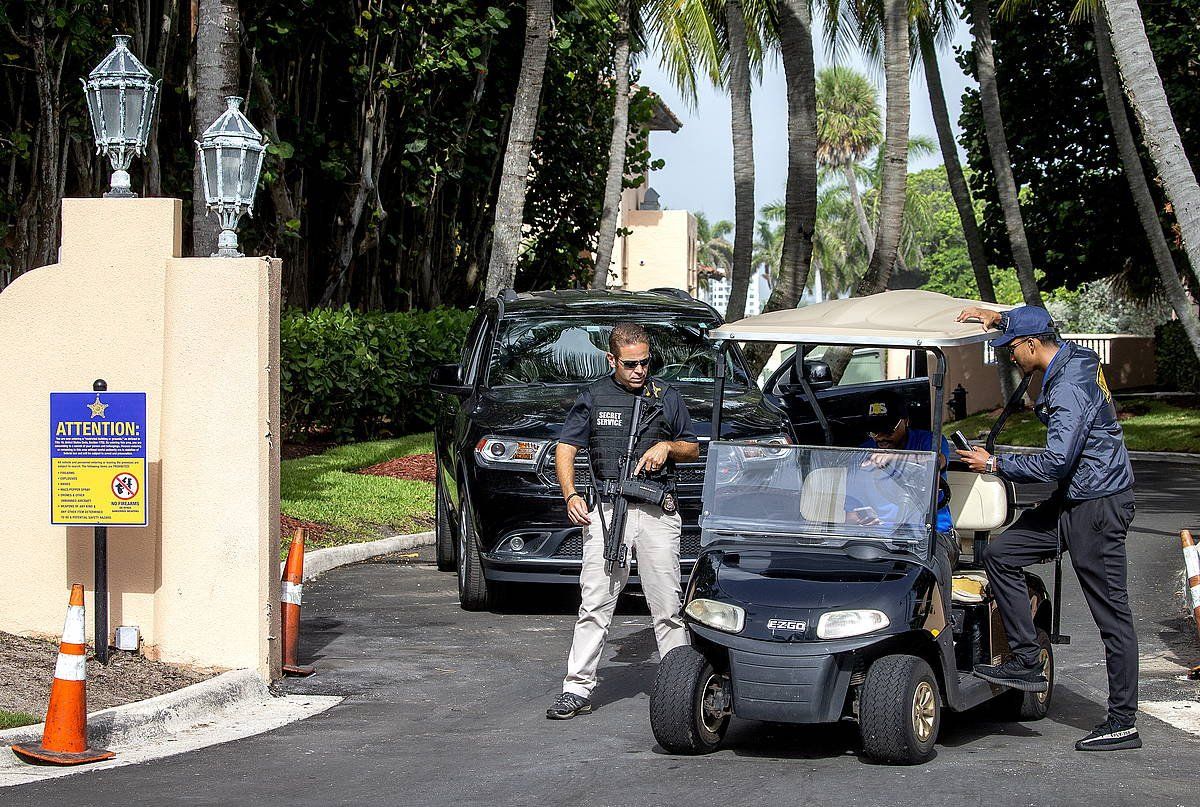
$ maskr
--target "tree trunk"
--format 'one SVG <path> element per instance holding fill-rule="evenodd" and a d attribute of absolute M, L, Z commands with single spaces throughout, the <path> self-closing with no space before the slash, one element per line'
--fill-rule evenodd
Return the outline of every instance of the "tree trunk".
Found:
<path fill-rule="evenodd" d="M 956 143 L 951 126 L 933 39 L 923 24 L 920 43 L 932 113 L 951 192 L 963 229 L 967 249 L 981 301 L 996 303 L 996 297 L 972 200 L 959 159 Z"/>
<path fill-rule="evenodd" d="M 540 99 L 551 31 L 552 13 L 552 0 L 530 0 L 526 5 L 526 23 L 525 48 L 510 123 L 495 214 L 492 249 L 485 287 L 485 295 L 492 298 L 503 288 L 512 287 L 515 275 L 523 221 L 524 206 L 527 188 L 531 148 L 537 125 Z"/>
<path fill-rule="evenodd" d="M 753 273 L 753 235 L 755 220 L 753 134 L 751 107 L 751 75 L 742 0 L 727 0 L 726 9 L 729 43 L 731 121 L 735 206 L 734 255 L 731 270 L 731 288 L 725 316 L 727 321 L 736 321 L 744 318 L 749 286 Z"/>
<path fill-rule="evenodd" d="M 1097 52 L 1105 98 L 1124 172 L 1143 228 L 1147 236 L 1163 288 L 1183 327 L 1196 353 L 1200 359 L 1200 318 L 1195 305 L 1191 302 L 1177 272 L 1136 148 L 1133 132 L 1126 111 L 1107 21 L 1103 13 L 1093 13 L 1093 21 Z"/>
<path fill-rule="evenodd" d="M 865 248 L 869 262 L 874 253 L 875 243 L 875 235 L 868 220 L 858 187 L 856 175 L 853 164 L 846 164 L 843 169 L 849 192 L 856 215 L 858 223 L 860 238 Z"/>
<path fill-rule="evenodd" d="M 176 19 L 179 13 L 178 0 L 168 0 L 164 6 L 154 59 L 155 75 L 159 80 L 164 77 L 168 58 L 174 37 Z M 148 197 L 162 197 L 162 172 L 161 157 L 158 139 L 159 132 L 158 109 L 156 109 L 147 146 L 145 192 Z M 157 103 L 161 110 L 161 97 Z"/>
<path fill-rule="evenodd" d="M 196 92 L 193 109 L 193 135 L 197 141 L 204 131 L 227 107 L 225 97 L 239 95 L 239 44 L 240 24 L 237 0 L 199 0 L 195 42 L 195 78 Z M 206 257 L 215 252 L 220 228 L 216 218 L 208 215 L 201 172 L 198 161 L 193 170 L 192 254 L 197 257 Z"/>
<path fill-rule="evenodd" d="M 997 299 L 976 217 L 972 198 L 961 167 L 944 94 L 933 37 L 923 23 L 920 32 L 920 45 L 933 118 L 952 196 L 958 212 L 970 261 L 981 301 L 995 303 Z M 1008 402 L 1020 382 L 1020 372 L 1008 357 L 997 355 L 997 369 L 1003 400 Z"/>
<path fill-rule="evenodd" d="M 1137 116 L 1148 151 L 1163 184 L 1164 191 L 1173 208 L 1193 275 L 1200 281 L 1200 187 L 1184 149 L 1146 34 L 1137 0 L 1102 0 L 1103 9 L 1107 16 L 1113 49 L 1130 103 Z"/>
<path fill-rule="evenodd" d="M 998 92 L 990 26 L 988 0 L 970 0 L 975 52 L 981 103 L 987 140 L 1000 203 L 1022 293 L 1025 304 L 1044 307 L 1040 291 L 1037 286 L 1008 151 Z"/>
<path fill-rule="evenodd" d="M 625 172 L 625 160 L 628 135 L 629 81 L 630 52 L 629 33 L 630 0 L 618 0 L 618 20 L 615 35 L 615 96 L 612 133 L 610 144 L 608 172 L 604 192 L 603 203 L 592 288 L 603 289 L 607 287 L 615 244 L 617 226 Z M 620 267 L 616 267 L 617 282 L 621 282 Z"/>
<path fill-rule="evenodd" d="M 59 208 L 61 197 L 58 192 L 59 186 L 60 101 L 49 60 L 45 31 L 46 17 L 39 13 L 31 24 L 30 45 L 32 50 L 40 116 L 38 131 L 40 138 L 34 165 L 36 166 L 34 247 L 27 270 L 55 262 L 57 254 Z"/>
<path fill-rule="evenodd" d="M 886 107 L 884 157 L 880 187 L 879 214 L 875 235 L 875 246 L 865 275 L 856 288 L 856 296 L 862 296 L 880 292 L 887 288 L 897 256 L 906 200 L 910 105 L 909 100 L 909 39 L 908 6 L 904 0 L 884 0 L 884 59 Z"/>
<path fill-rule="evenodd" d="M 811 11 L 807 0 L 778 0 L 780 50 L 787 84 L 788 116 L 788 169 L 784 201 L 785 216 L 779 281 L 764 307 L 764 312 L 796 308 L 813 270 L 813 235 L 816 217 L 816 190 L 817 186 L 815 72 Z M 752 380 L 756 379 L 773 351 L 774 345 L 751 342 L 744 352 Z"/>

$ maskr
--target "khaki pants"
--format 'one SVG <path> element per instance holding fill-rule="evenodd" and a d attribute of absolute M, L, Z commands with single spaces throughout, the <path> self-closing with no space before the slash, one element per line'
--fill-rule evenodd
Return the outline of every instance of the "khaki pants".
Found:
<path fill-rule="evenodd" d="M 655 505 L 629 503 L 625 534 L 625 542 L 631 554 L 636 556 L 640 581 L 654 624 L 655 635 L 660 658 L 676 647 L 687 644 L 687 635 L 681 616 L 681 584 L 679 563 L 681 520 L 678 514 L 668 515 Z M 607 564 L 603 557 L 603 536 L 598 512 L 594 509 L 590 512 L 591 524 L 586 527 L 580 580 L 582 599 L 562 690 L 588 699 L 597 682 L 597 670 L 618 598 L 628 579 L 629 567 L 613 566 L 611 574 L 606 571 Z M 604 504 L 604 518 L 611 525 L 611 505 Z"/>

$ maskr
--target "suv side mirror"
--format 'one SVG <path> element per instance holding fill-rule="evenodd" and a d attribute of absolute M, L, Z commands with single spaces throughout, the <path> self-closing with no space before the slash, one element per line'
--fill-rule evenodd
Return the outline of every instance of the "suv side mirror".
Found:
<path fill-rule="evenodd" d="M 456 364 L 436 366 L 431 372 L 429 382 L 430 388 L 435 392 L 452 395 L 463 396 L 470 394 L 472 388 L 463 384 L 461 379 L 462 371 L 460 366 Z"/>
<path fill-rule="evenodd" d="M 806 379 L 814 390 L 828 388 L 833 386 L 833 381 L 830 369 L 826 362 L 814 359 L 806 359 L 804 362 L 804 373 Z"/>

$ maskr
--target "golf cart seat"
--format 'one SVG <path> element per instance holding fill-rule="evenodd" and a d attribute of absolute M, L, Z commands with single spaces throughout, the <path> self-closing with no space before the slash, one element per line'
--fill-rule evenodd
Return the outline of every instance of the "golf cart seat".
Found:
<path fill-rule="evenodd" d="M 1010 486 L 997 476 L 966 471 L 949 470 L 946 475 L 951 491 L 950 509 L 952 520 L 959 537 L 960 552 L 974 556 L 980 539 L 986 540 L 989 534 L 1002 528 L 1010 522 L 1014 514 Z"/>
<path fill-rule="evenodd" d="M 847 468 L 830 467 L 812 469 L 803 481 L 800 499 L 800 511 L 803 518 L 810 521 L 829 523 L 845 523 Z"/>

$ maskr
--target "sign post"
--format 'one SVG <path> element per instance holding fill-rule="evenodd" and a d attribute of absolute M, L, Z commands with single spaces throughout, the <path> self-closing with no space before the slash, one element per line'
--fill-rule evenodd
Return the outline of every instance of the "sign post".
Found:
<path fill-rule="evenodd" d="M 90 526 L 94 528 L 95 640 L 97 659 L 106 665 L 109 657 L 107 567 L 107 526 L 143 526 L 147 524 L 146 393 L 108 393 L 106 381 L 99 379 L 93 383 L 93 393 L 50 393 L 51 523 L 55 525 Z"/>

